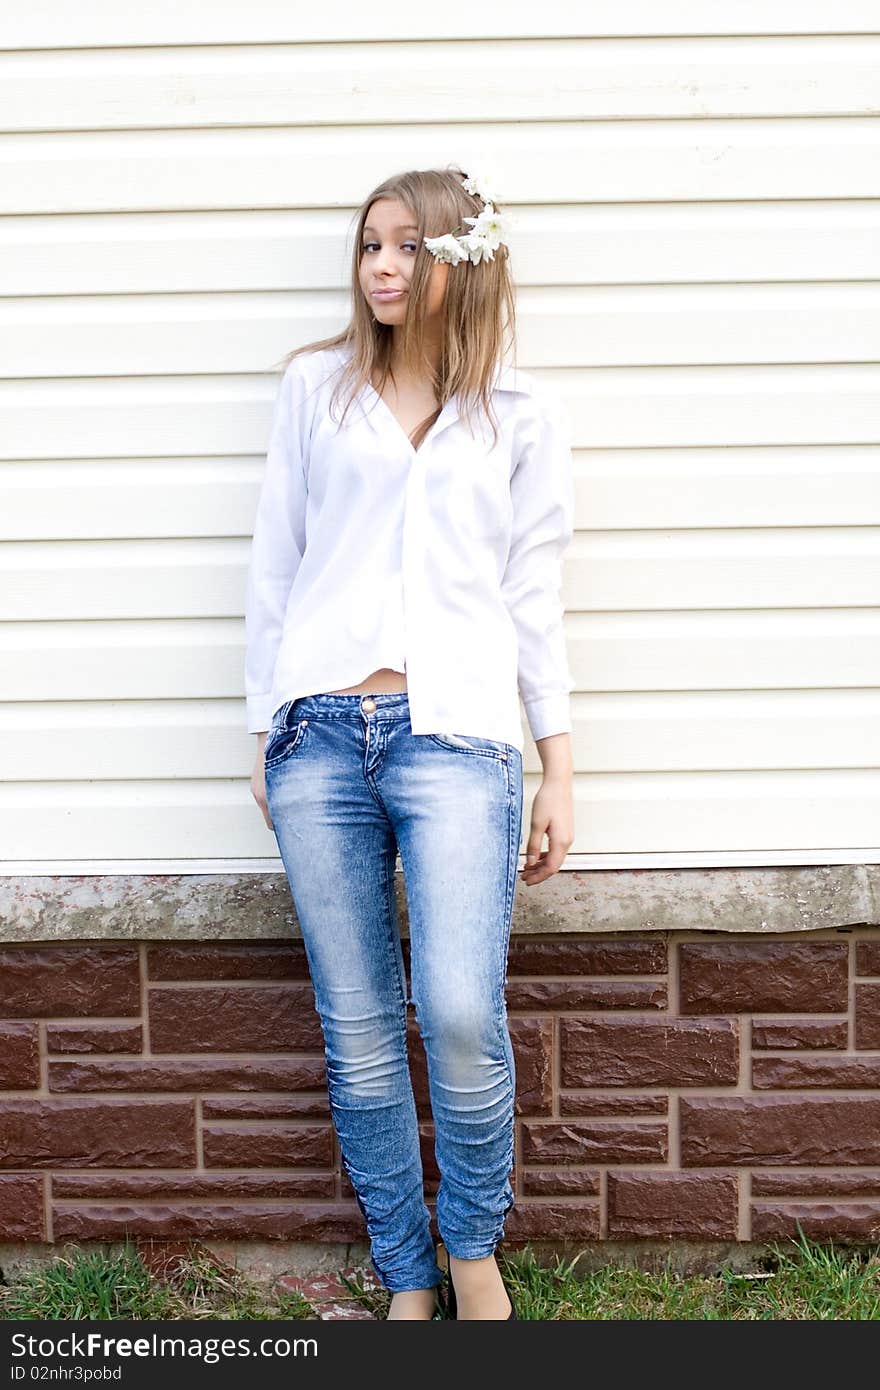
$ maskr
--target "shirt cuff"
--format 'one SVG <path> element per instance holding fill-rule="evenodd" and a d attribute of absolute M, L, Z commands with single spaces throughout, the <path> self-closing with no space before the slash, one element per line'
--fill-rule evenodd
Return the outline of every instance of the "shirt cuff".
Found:
<path fill-rule="evenodd" d="M 523 702 L 532 738 L 536 741 L 541 738 L 564 732 L 570 733 L 573 731 L 570 694 L 560 693 Z"/>
<path fill-rule="evenodd" d="M 274 711 L 274 706 L 271 692 L 246 696 L 247 720 L 247 729 L 249 733 L 257 733 L 266 731 L 270 728 Z"/>

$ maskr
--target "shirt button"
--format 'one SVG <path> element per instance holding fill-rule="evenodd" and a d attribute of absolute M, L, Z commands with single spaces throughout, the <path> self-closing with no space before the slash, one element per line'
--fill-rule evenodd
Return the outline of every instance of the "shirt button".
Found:
<path fill-rule="evenodd" d="M 363 711 L 367 713 L 371 713 L 375 711 L 377 707 L 376 701 L 370 697 L 365 697 L 361 703 Z"/>

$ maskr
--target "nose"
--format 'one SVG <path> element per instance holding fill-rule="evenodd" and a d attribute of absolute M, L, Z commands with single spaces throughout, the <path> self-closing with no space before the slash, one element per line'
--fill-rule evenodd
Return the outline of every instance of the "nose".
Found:
<path fill-rule="evenodd" d="M 379 251 L 373 263 L 376 273 L 381 274 L 394 269 L 394 259 L 392 250 L 388 247 Z"/>

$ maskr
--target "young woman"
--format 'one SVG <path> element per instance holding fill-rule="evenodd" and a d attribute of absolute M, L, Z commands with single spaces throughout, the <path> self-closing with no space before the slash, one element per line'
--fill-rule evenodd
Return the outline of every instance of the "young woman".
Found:
<path fill-rule="evenodd" d="M 557 871 L 573 839 L 570 690 L 560 593 L 562 555 L 572 531 L 573 493 L 568 417 L 560 401 L 531 377 L 502 364 L 505 330 L 513 334 L 514 300 L 502 219 L 485 183 L 453 168 L 403 173 L 377 186 L 359 210 L 354 250 L 352 319 L 342 333 L 291 353 L 280 385 L 254 533 L 246 607 L 248 729 L 259 737 L 252 792 L 277 840 L 305 944 L 324 1039 L 331 1113 L 343 1161 L 368 1229 L 373 1268 L 392 1295 L 389 1318 L 415 1320 L 435 1317 L 442 1274 L 424 1198 L 420 1137 L 406 1050 L 407 1002 L 413 1003 L 426 1054 L 438 1169 L 437 1227 L 449 1256 L 450 1314 L 468 1320 L 516 1317 L 494 1256 L 512 1197 L 515 1070 L 505 1005 L 505 975 L 523 813 L 521 697 L 544 771 L 531 813 L 523 882 L 536 885 Z M 401 854 L 409 919 L 412 995 L 408 995 L 395 903 L 394 869 Z"/>

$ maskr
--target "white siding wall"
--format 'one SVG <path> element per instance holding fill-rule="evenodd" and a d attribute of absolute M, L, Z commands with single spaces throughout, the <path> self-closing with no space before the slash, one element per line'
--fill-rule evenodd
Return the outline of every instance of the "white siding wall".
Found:
<path fill-rule="evenodd" d="M 0 843 L 5 872 L 278 867 L 274 842 L 248 792 L 255 741 L 244 732 L 242 610 L 249 540 L 277 378 L 271 367 L 290 346 L 333 331 L 344 320 L 351 212 L 371 185 L 396 169 L 455 161 L 491 166 L 516 223 L 521 363 L 563 391 L 576 427 L 578 529 L 566 567 L 569 643 L 575 679 L 577 837 L 572 867 L 875 861 L 880 839 L 880 180 L 880 28 L 876 6 L 856 0 L 637 0 L 435 8 L 408 4 L 296 6 L 278 0 L 10 5 L 0 21 L 0 622 Z M 537 786 L 538 756 L 527 745 L 527 797 Z"/>

